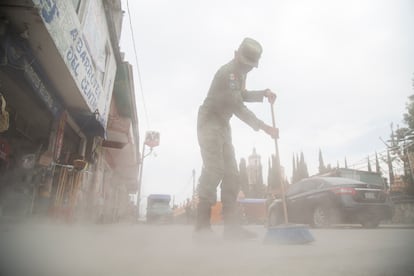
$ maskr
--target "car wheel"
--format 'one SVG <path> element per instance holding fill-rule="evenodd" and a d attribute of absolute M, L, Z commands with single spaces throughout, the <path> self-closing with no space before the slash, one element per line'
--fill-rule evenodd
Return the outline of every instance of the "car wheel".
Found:
<path fill-rule="evenodd" d="M 312 216 L 311 225 L 314 227 L 318 228 L 327 227 L 331 225 L 332 223 L 332 217 L 328 207 L 320 205 L 321 206 L 316 206 L 313 211 Z"/>
<path fill-rule="evenodd" d="M 362 227 L 367 228 L 377 228 L 380 222 L 378 219 L 368 219 L 368 220 L 361 222 L 362 226 Z"/>

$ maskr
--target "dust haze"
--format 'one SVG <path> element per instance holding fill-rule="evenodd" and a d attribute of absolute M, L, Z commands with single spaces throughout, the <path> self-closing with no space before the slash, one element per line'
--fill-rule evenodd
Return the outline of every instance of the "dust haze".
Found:
<path fill-rule="evenodd" d="M 414 253 L 413 245 L 407 245 L 407 241 L 414 241 L 413 231 L 409 229 L 384 229 L 366 230 L 358 228 L 312 229 L 316 241 L 307 245 L 286 245 L 264 244 L 263 239 L 267 229 L 262 225 L 248 225 L 249 230 L 254 231 L 259 235 L 259 239 L 245 242 L 230 242 L 221 239 L 222 226 L 214 226 L 213 229 L 217 236 L 218 243 L 205 243 L 193 242 L 192 225 L 156 225 L 136 224 L 104 225 L 71 225 L 55 223 L 41 223 L 0 224 L 0 259 L 1 275 L 61 276 L 86 275 L 91 276 L 124 275 L 310 275 L 412 275 L 414 267 L 411 263 L 411 257 Z"/>

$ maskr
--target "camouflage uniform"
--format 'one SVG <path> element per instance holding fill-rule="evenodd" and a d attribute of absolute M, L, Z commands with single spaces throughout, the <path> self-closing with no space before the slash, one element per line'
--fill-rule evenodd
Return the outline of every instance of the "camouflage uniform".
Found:
<path fill-rule="evenodd" d="M 213 80 L 207 96 L 203 103 L 199 109 L 197 126 L 198 138 L 203 162 L 203 166 L 198 186 L 199 203 L 198 208 L 198 215 L 196 228 L 209 227 L 210 213 L 210 208 L 216 201 L 217 186 L 221 183 L 221 199 L 223 206 L 223 214 L 225 222 L 232 222 L 235 218 L 236 200 L 239 189 L 237 164 L 232 143 L 231 130 L 229 122 L 233 114 L 249 125 L 255 130 L 259 130 L 264 123 L 260 120 L 245 106 L 243 102 L 262 102 L 266 91 L 246 91 L 245 86 L 246 74 L 239 73 L 234 60 L 220 68 L 216 74 Z"/>

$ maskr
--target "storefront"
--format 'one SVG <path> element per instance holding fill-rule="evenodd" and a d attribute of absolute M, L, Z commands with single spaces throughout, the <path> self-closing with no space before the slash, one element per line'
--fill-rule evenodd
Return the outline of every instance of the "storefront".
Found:
<path fill-rule="evenodd" d="M 83 173 L 80 168 L 76 169 L 75 162 L 84 162 L 88 139 L 85 133 L 85 128 L 89 130 L 89 139 L 93 139 L 93 135 L 103 135 L 104 130 L 91 120 L 92 116 L 74 111 L 68 111 L 43 69 L 34 56 L 30 47 L 11 26 L 3 25 L 3 32 L 0 39 L 0 91 L 2 98 L 3 115 L 7 114 L 7 127 L 2 126 L 0 134 L 0 198 L 1 214 L 5 216 L 16 216 L 47 215 L 59 209 L 54 207 L 73 207 L 76 190 L 81 188 L 83 181 Z"/>
<path fill-rule="evenodd" d="M 118 46 L 114 47 L 119 41 L 122 13 L 119 1 L 66 1 L 62 0 L 42 1 L 38 0 L 20 1 L 7 0 L 0 3 L 0 91 L 4 97 L 10 124 L 4 130 L 0 116 L 0 207 L 4 215 L 35 215 L 69 219 L 85 216 L 95 220 L 101 201 L 107 201 L 112 220 L 119 215 L 119 194 L 126 194 L 136 188 L 138 145 L 137 119 L 132 79 L 132 69 L 129 65 L 122 79 L 116 77 L 118 63 L 121 59 Z M 124 103 L 121 107 L 121 124 L 109 117 L 115 82 L 118 82 L 118 101 Z M 124 169 L 130 170 L 125 175 Z"/>
<path fill-rule="evenodd" d="M 0 134 L 2 153 L 0 157 L 0 183 L 1 209 L 3 215 L 29 215 L 33 213 L 37 187 L 51 173 L 47 169 L 36 166 L 37 161 L 43 153 L 49 149 L 53 123 L 61 110 L 61 106 L 53 97 L 46 79 L 42 77 L 41 69 L 34 59 L 29 47 L 25 42 L 10 26 L 2 24 L 2 31 L 0 49 L 0 91 L 3 101 L 4 114 L 7 113 L 8 120 L 7 127 L 3 128 Z"/>

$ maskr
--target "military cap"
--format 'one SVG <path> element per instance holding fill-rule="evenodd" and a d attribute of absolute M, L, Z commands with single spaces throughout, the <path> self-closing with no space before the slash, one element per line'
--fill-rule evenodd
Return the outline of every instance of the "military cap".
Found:
<path fill-rule="evenodd" d="M 245 64 L 249 65 L 253 67 L 258 67 L 258 63 L 262 53 L 262 47 L 259 42 L 251 38 L 245 38 L 240 45 L 238 49 L 239 56 L 242 63 Z"/>

